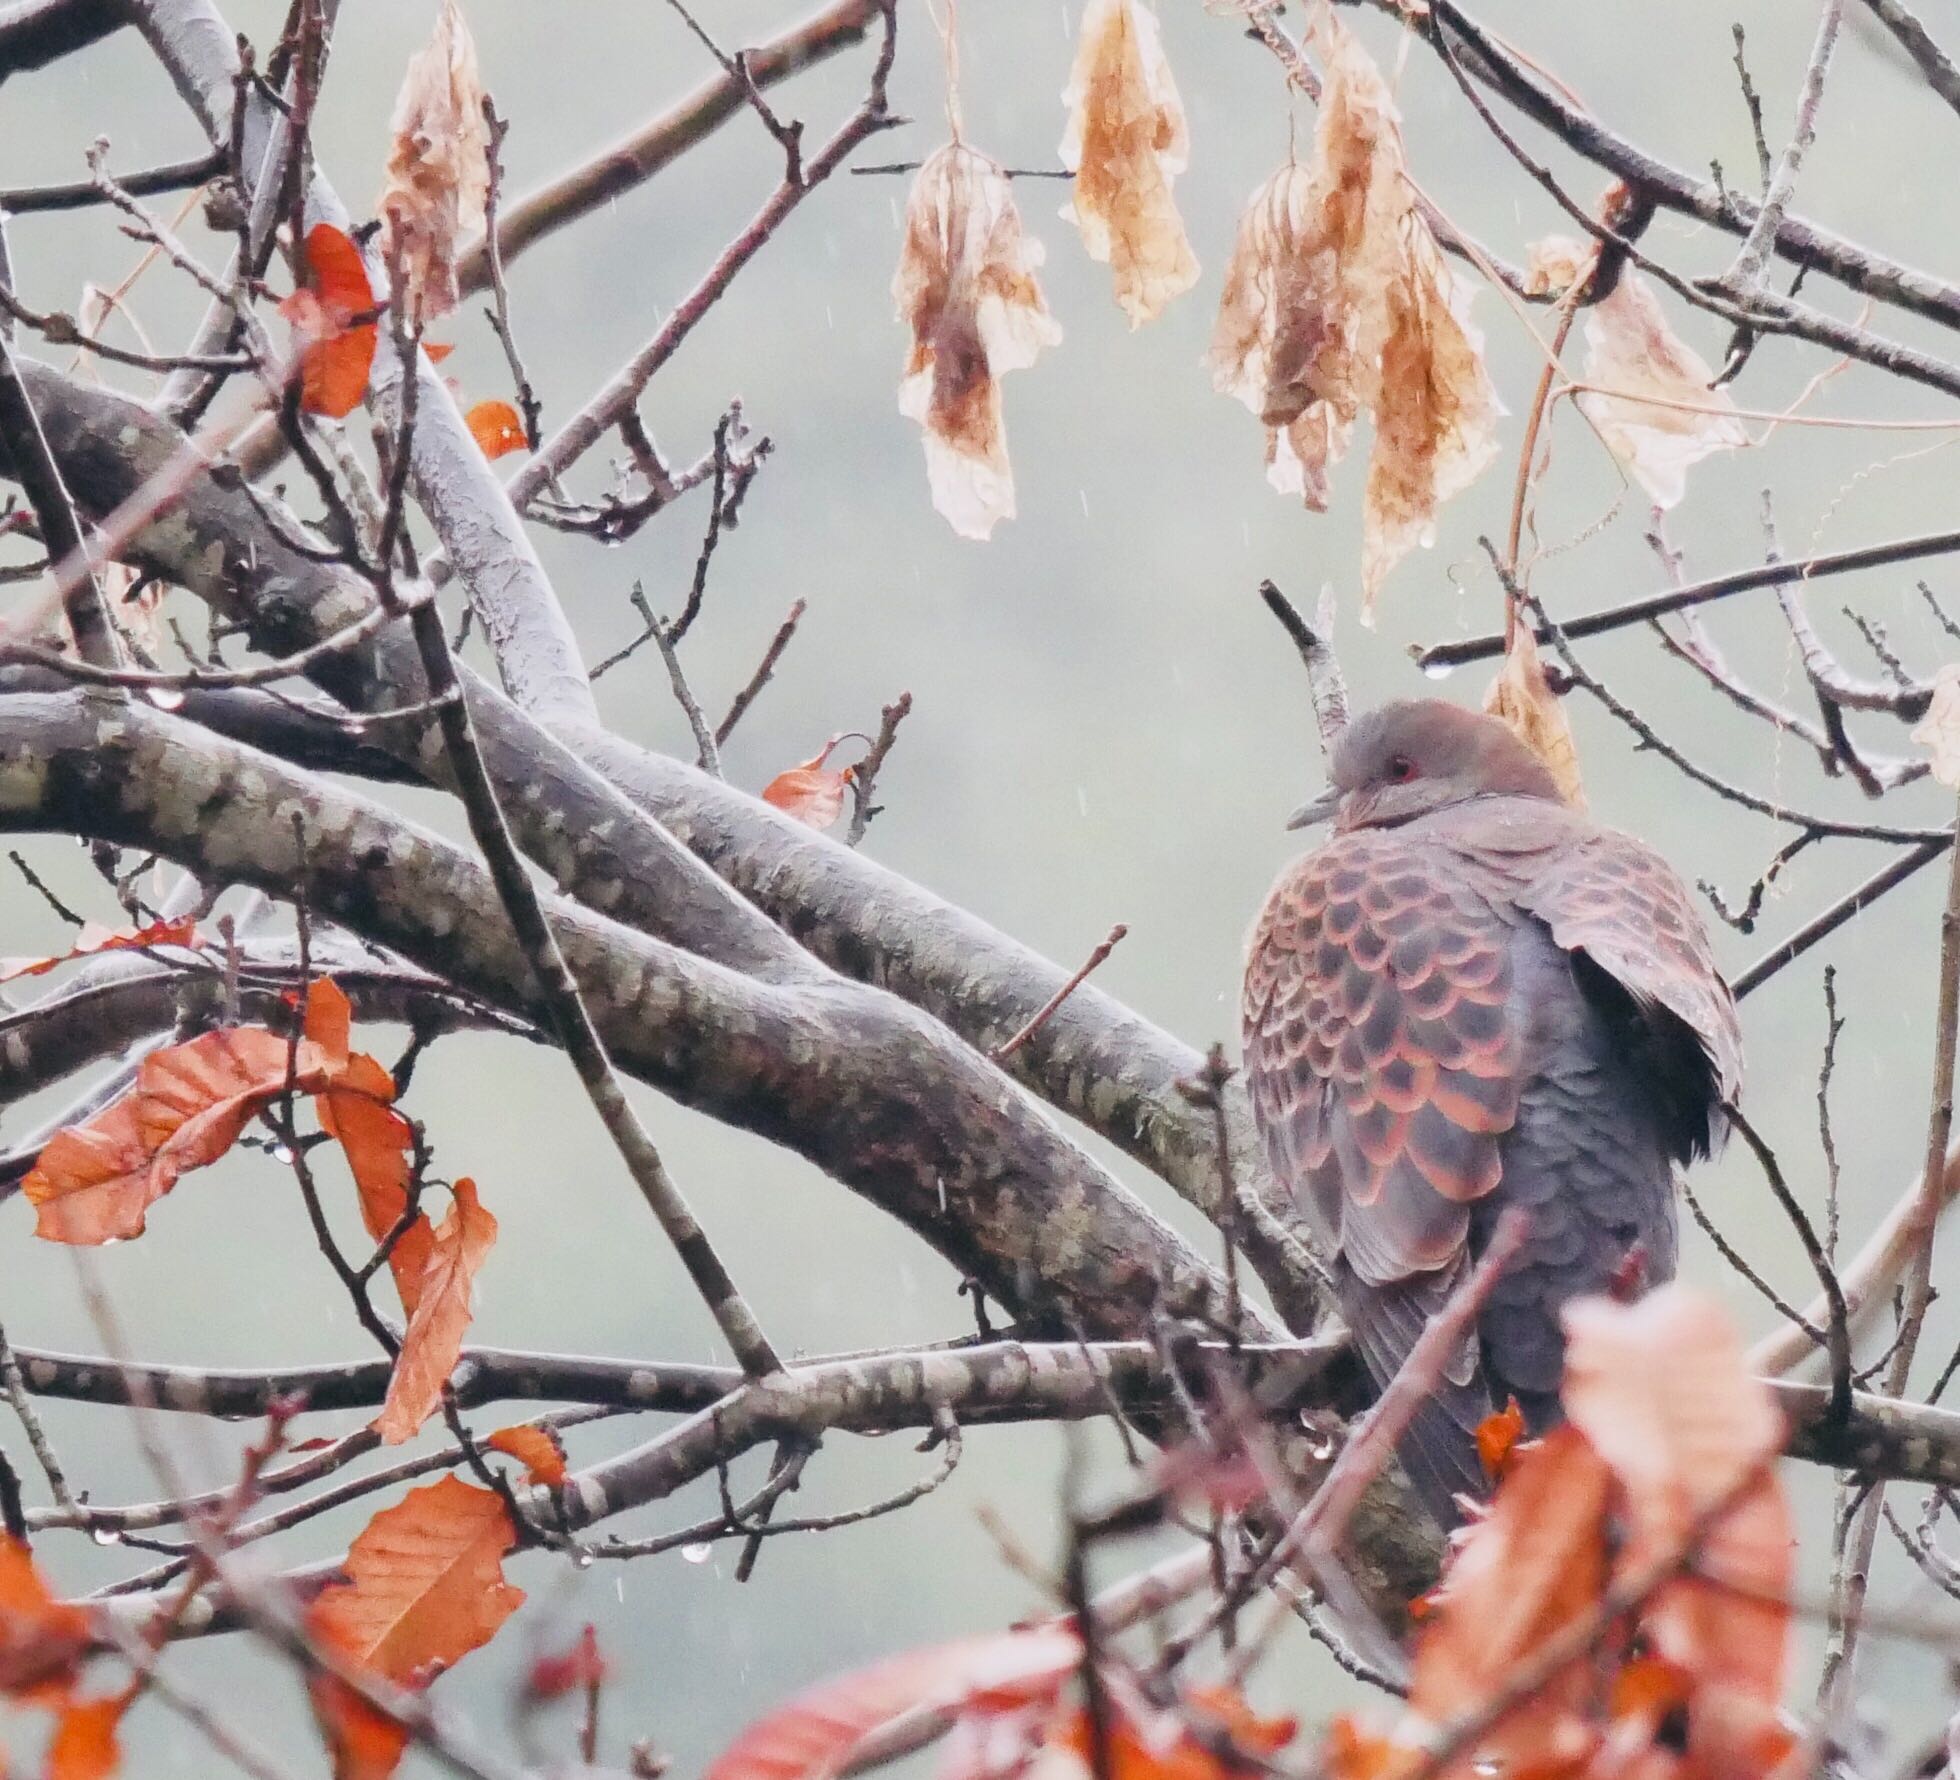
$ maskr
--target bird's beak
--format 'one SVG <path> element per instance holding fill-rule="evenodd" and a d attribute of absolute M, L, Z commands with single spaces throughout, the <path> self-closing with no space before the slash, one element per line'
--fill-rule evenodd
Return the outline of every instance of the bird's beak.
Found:
<path fill-rule="evenodd" d="M 1342 795 L 1337 787 L 1331 785 L 1319 795 L 1295 810 L 1285 824 L 1287 831 L 1293 831 L 1313 827 L 1329 820 L 1336 814 Z"/>

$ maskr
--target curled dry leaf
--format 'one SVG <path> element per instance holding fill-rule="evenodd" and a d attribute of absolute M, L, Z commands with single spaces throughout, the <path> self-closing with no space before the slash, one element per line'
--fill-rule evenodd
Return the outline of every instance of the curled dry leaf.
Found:
<path fill-rule="evenodd" d="M 146 949 L 161 946 L 193 946 L 198 942 L 194 916 L 171 920 L 161 920 L 136 928 L 111 929 L 92 922 L 83 922 L 70 949 L 63 954 L 35 959 L 0 959 L 0 984 L 21 977 L 44 974 L 69 961 L 105 951 L 124 949 Z"/>
<path fill-rule="evenodd" d="M 835 824 L 842 811 L 845 793 L 854 771 L 850 766 L 832 772 L 825 764 L 844 737 L 832 736 L 818 755 L 777 775 L 761 792 L 763 799 L 816 829 L 826 829 Z"/>
<path fill-rule="evenodd" d="M 459 244 L 483 225 L 488 184 L 489 133 L 475 45 L 457 0 L 443 0 L 432 39 L 410 59 L 396 103 L 389 157 L 376 211 L 383 223 L 388 264 L 399 267 L 409 314 L 428 321 L 457 307 L 456 267 Z"/>
<path fill-rule="evenodd" d="M 1532 295 L 1559 295 L 1567 291 L 1584 275 L 1590 273 L 1598 258 L 1598 243 L 1554 234 L 1529 243 L 1524 274 L 1525 293 Z"/>
<path fill-rule="evenodd" d="M 1911 733 L 1912 740 L 1930 751 L 1932 777 L 1950 789 L 1960 789 L 1960 664 L 1945 664 L 1935 674 L 1930 702 L 1924 717 Z"/>
<path fill-rule="evenodd" d="M 1573 738 L 1562 701 L 1549 686 L 1535 637 L 1521 620 L 1514 628 L 1501 670 L 1486 695 L 1484 709 L 1504 722 L 1546 764 L 1566 801 L 1576 809 L 1585 810 L 1586 801 Z"/>
<path fill-rule="evenodd" d="M 998 378 L 1006 372 L 1030 366 L 1041 349 L 1061 338 L 1034 276 L 1042 257 L 1040 244 L 1024 236 L 1008 182 L 994 163 L 963 144 L 948 143 L 921 166 L 908 199 L 905 239 L 892 291 L 899 316 L 911 328 L 912 346 L 899 393 L 900 413 L 922 424 L 933 504 L 960 535 L 985 540 L 1000 519 L 1014 516 L 1014 495 Z"/>
<path fill-rule="evenodd" d="M 1617 461 L 1660 509 L 1672 508 L 1683 498 L 1688 469 L 1711 454 L 1748 445 L 1748 435 L 1725 389 L 1710 389 L 1714 374 L 1708 364 L 1672 330 L 1653 288 L 1636 272 L 1628 268 L 1607 297 L 1587 310 L 1584 329 L 1587 345 L 1584 381 L 1615 393 L 1585 392 L 1578 401 Z"/>
<path fill-rule="evenodd" d="M 522 420 L 511 403 L 501 400 L 487 400 L 474 405 L 466 412 L 465 421 L 472 435 L 487 458 L 495 459 L 512 451 L 527 449 L 528 441 Z"/>
<path fill-rule="evenodd" d="M 556 1487 L 566 1483 L 568 1474 L 565 1447 L 554 1430 L 532 1425 L 514 1425 L 497 1430 L 482 1442 L 483 1446 L 519 1460 L 526 1467 L 527 1481 L 541 1486 Z"/>
<path fill-rule="evenodd" d="M 1173 200 L 1172 184 L 1189 162 L 1189 138 L 1185 117 L 1154 17 L 1138 0 L 1088 0 L 1064 102 L 1070 109 L 1060 153 L 1064 165 L 1075 173 L 1072 201 L 1061 213 L 1076 222 L 1091 258 L 1111 265 L 1116 297 L 1134 328 L 1150 320 L 1195 283 L 1200 272 Z"/>
<path fill-rule="evenodd" d="M 498 1221 L 482 1207 L 473 1182 L 466 1177 L 456 1180 L 451 1211 L 434 1231 L 412 1312 L 394 1366 L 383 1407 L 372 1426 L 385 1443 L 398 1444 L 411 1438 L 441 1403 L 443 1387 L 455 1368 L 472 1315 L 473 1282 L 495 1242 Z"/>
<path fill-rule="evenodd" d="M 307 412 L 338 419 L 352 412 L 364 398 L 378 342 L 376 299 L 359 250 L 344 232 L 322 222 L 308 231 L 302 255 L 304 284 L 278 308 L 293 329 L 300 362 L 301 407 Z"/>
<path fill-rule="evenodd" d="M 1774 1465 L 1783 1443 L 1783 1417 L 1762 1383 L 1751 1375 L 1738 1329 L 1715 1299 L 1676 1282 L 1629 1306 L 1602 1299 L 1576 1300 L 1564 1312 L 1568 1343 L 1564 1396 L 1567 1412 L 1614 1473 L 1625 1500 L 1629 1534 L 1618 1560 L 1618 1574 L 1634 1576 L 1692 1555 L 1696 1574 L 1667 1580 L 1651 1597 L 1640 1619 L 1653 1651 L 1695 1678 L 1688 1710 L 1688 1754 L 1705 1773 L 1737 1779 L 1773 1768 L 1789 1746 L 1776 1717 L 1788 1664 L 1788 1592 L 1793 1574 L 1792 1519 Z"/>
<path fill-rule="evenodd" d="M 1373 60 L 1330 12 L 1320 22 L 1327 43 L 1327 76 L 1311 169 L 1287 164 L 1254 193 L 1240 222 L 1207 360 L 1217 389 L 1241 400 L 1268 427 L 1268 480 L 1318 512 L 1328 505 L 1328 470 L 1345 452 L 1353 421 L 1366 408 L 1377 426 L 1364 510 L 1363 589 L 1369 605 L 1390 569 L 1415 546 L 1431 541 L 1436 510 L 1486 468 L 1497 452 L 1496 420 L 1501 410 L 1483 363 L 1480 338 L 1465 319 L 1467 297 L 1452 277 L 1405 176 L 1398 115 Z"/>

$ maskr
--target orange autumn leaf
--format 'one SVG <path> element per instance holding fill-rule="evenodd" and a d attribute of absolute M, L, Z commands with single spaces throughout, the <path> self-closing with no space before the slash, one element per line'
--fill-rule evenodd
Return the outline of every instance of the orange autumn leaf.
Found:
<path fill-rule="evenodd" d="M 1491 1413 L 1479 1423 L 1474 1436 L 1479 1458 L 1487 1477 L 1494 1482 L 1503 1477 L 1514 1451 L 1525 1432 L 1524 1418 L 1516 1397 L 1512 1395 L 1503 1410 Z"/>
<path fill-rule="evenodd" d="M 1137 0 L 1091 0 L 1085 10 L 1074 65 L 1063 98 L 1071 110 L 1060 152 L 1063 165 L 1075 173 L 1072 202 L 1061 213 L 1076 222 L 1091 258 L 1111 265 L 1117 301 L 1135 328 L 1158 315 L 1167 303 L 1194 285 L 1200 273 L 1172 197 L 1172 182 L 1188 166 L 1190 147 L 1184 112 L 1163 50 L 1156 18 Z"/>
<path fill-rule="evenodd" d="M 1034 276 L 1043 256 L 1040 244 L 1024 235 L 1008 181 L 995 163 L 957 141 L 939 149 L 921 166 L 908 197 L 905 239 L 892 290 L 899 317 L 911 330 L 912 346 L 898 394 L 901 414 L 922 424 L 932 502 L 958 535 L 984 541 L 1000 519 L 1013 517 L 1015 501 L 998 378 L 1032 364 L 1040 350 L 1061 338 Z"/>
<path fill-rule="evenodd" d="M 1419 1725 L 1433 1729 L 1481 1706 L 1501 1692 L 1509 1678 L 1557 1636 L 1592 1612 L 1606 1584 L 1609 1471 L 1582 1435 L 1564 1426 L 1515 1453 L 1488 1515 L 1468 1530 L 1419 1636 L 1409 1706 Z M 1496 1761 L 1527 1771 L 1585 1749 L 1590 1737 L 1580 1718 L 1596 1693 L 1596 1654 L 1569 1663 L 1531 1696 L 1530 1710 L 1506 1717 L 1449 1773 L 1468 1776 L 1476 1763 Z"/>
<path fill-rule="evenodd" d="M 1297 1724 L 1291 1719 L 1261 1720 L 1240 1696 L 1229 1689 L 1195 1689 L 1185 1702 L 1186 1711 L 1164 1714 L 1142 1725 L 1127 1711 L 1117 1711 L 1110 1726 L 1108 1780 L 1230 1780 L 1251 1770 L 1220 1758 L 1214 1741 L 1194 1734 L 1194 1727 L 1225 1735 L 1235 1747 L 1254 1757 L 1272 1757 L 1296 1736 Z M 1065 1721 L 1053 1744 L 1074 1754 L 1089 1772 L 1093 1756 L 1093 1735 L 1086 1711 L 1076 1711 Z"/>
<path fill-rule="evenodd" d="M 322 1671 L 308 1678 L 309 1700 L 331 1756 L 334 1780 L 387 1780 L 399 1764 L 408 1742 L 409 1731 L 334 1675 Z"/>
<path fill-rule="evenodd" d="M 59 1601 L 40 1575 L 25 1544 L 0 1533 L 0 1693 L 15 1699 L 35 1698 L 44 1690 L 65 1690 L 90 1641 L 91 1621 L 86 1611 Z"/>
<path fill-rule="evenodd" d="M 1625 1498 L 1629 1534 L 1618 1559 L 1619 1575 L 1637 1574 L 1693 1548 L 1697 1574 L 1669 1580 L 1655 1591 L 1640 1616 L 1653 1652 L 1695 1678 L 1688 1714 L 1688 1754 L 1708 1775 L 1739 1775 L 1774 1765 L 1787 1740 L 1776 1717 L 1788 1671 L 1793 1527 L 1774 1461 L 1783 1448 L 1784 1418 L 1764 1385 L 1750 1373 L 1739 1331 L 1718 1300 L 1675 1282 L 1628 1306 L 1603 1299 L 1575 1300 L 1564 1312 L 1569 1347 L 1563 1395 L 1568 1414 L 1610 1467 Z"/>
<path fill-rule="evenodd" d="M 1070 1631 L 1050 1625 L 962 1640 L 906 1652 L 807 1689 L 745 1730 L 710 1766 L 703 1780 L 827 1780 L 843 1771 L 853 1750 L 880 1728 L 915 1711 L 951 1711 L 983 1697 L 993 1710 L 1050 1698 L 1081 1663 L 1081 1643 Z"/>
<path fill-rule="evenodd" d="M 541 1703 L 561 1698 L 575 1689 L 594 1689 L 607 1678 L 610 1668 L 598 1646 L 595 1626 L 588 1622 L 572 1646 L 565 1651 L 539 1655 L 527 1673 L 523 1695 L 527 1702 Z"/>
<path fill-rule="evenodd" d="M 516 1459 L 526 1467 L 528 1482 L 548 1487 L 558 1487 L 565 1483 L 568 1475 L 566 1455 L 562 1441 L 552 1429 L 528 1425 L 514 1425 L 497 1430 L 481 1443 L 486 1447 Z"/>
<path fill-rule="evenodd" d="M 65 962 L 103 952 L 124 949 L 143 949 L 166 945 L 191 946 L 197 942 L 195 917 L 156 921 L 139 928 L 111 929 L 89 921 L 82 924 L 71 947 L 62 954 L 36 959 L 0 959 L 0 983 L 23 977 L 45 974 Z"/>
<path fill-rule="evenodd" d="M 495 459 L 510 452 L 528 448 L 528 439 L 521 417 L 511 403 L 501 400 L 486 400 L 473 405 L 465 415 L 466 424 L 486 458 Z"/>
<path fill-rule="evenodd" d="M 826 762 L 844 737 L 833 735 L 817 756 L 774 777 L 760 794 L 764 800 L 816 829 L 827 829 L 839 819 L 853 769 L 848 766 L 838 771 L 828 771 Z"/>
<path fill-rule="evenodd" d="M 378 343 L 377 302 L 358 248 L 343 231 L 322 222 L 308 230 L 302 254 L 303 283 L 278 309 L 293 329 L 300 358 L 301 407 L 307 412 L 342 419 L 363 401 Z"/>
<path fill-rule="evenodd" d="M 251 1117 L 289 1085 L 309 1094 L 325 1080 L 325 1058 L 309 1040 L 290 1047 L 287 1039 L 261 1027 L 222 1028 L 152 1053 L 140 1063 L 134 1090 L 81 1125 L 62 1130 L 45 1146 L 23 1186 L 27 1197 L 38 1209 L 37 1236 L 85 1246 L 141 1235 L 148 1207 L 170 1190 L 182 1174 L 215 1161 L 231 1148 Z"/>
<path fill-rule="evenodd" d="M 380 1414 L 372 1425 L 384 1442 L 395 1444 L 409 1440 L 440 1404 L 443 1387 L 455 1367 L 472 1314 L 472 1284 L 496 1239 L 498 1221 L 480 1205 L 474 1183 L 466 1177 L 456 1181 L 452 1209 L 432 1235 L 426 1266 Z"/>
<path fill-rule="evenodd" d="M 62 1707 L 45 1756 L 44 1780 L 104 1780 L 117 1769 L 120 1753 L 116 1731 L 128 1700 L 121 1694 L 99 1699 L 72 1701 Z"/>
<path fill-rule="evenodd" d="M 341 1568 L 348 1580 L 327 1586 L 311 1603 L 307 1615 L 308 1631 L 375 1675 L 409 1686 L 445 1669 L 491 1639 L 524 1599 L 524 1592 L 504 1580 L 501 1560 L 515 1545 L 516 1533 L 504 1504 L 495 1493 L 446 1475 L 435 1484 L 410 1491 L 400 1502 L 377 1513 L 353 1543 Z"/>
<path fill-rule="evenodd" d="M 369 1054 L 351 1052 L 351 1008 L 343 992 L 329 979 L 317 979 L 309 986 L 305 1032 L 326 1057 L 330 1081 L 316 1096 L 315 1107 L 322 1129 L 340 1143 L 354 1178 L 364 1227 L 377 1244 L 394 1231 L 408 1205 L 413 1135 L 406 1119 L 392 1108 L 396 1084 L 383 1066 Z M 429 1257 L 434 1232 L 426 1215 L 416 1217 L 390 1250 L 389 1264 L 405 1314 L 413 1315 Z"/>

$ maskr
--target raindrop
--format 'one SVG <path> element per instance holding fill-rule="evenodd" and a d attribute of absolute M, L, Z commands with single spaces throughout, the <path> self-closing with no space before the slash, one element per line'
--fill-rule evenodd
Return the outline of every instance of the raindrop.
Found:
<path fill-rule="evenodd" d="M 582 1548 L 575 1548 L 571 1555 L 571 1560 L 574 1567 L 579 1570 L 585 1570 L 590 1568 L 596 1560 L 591 1550 Z"/>
<path fill-rule="evenodd" d="M 291 1165 L 296 1159 L 296 1154 L 292 1147 L 283 1143 L 277 1143 L 273 1148 L 271 1153 L 274 1159 L 282 1165 Z"/>
<path fill-rule="evenodd" d="M 1453 671 L 1453 665 L 1446 662 L 1434 662 L 1425 664 L 1422 671 L 1427 678 L 1439 681 L 1448 678 Z"/>
<path fill-rule="evenodd" d="M 686 1562 L 697 1565 L 707 1562 L 712 1554 L 712 1545 L 707 1542 L 698 1542 L 682 1547 L 681 1555 Z"/>
<path fill-rule="evenodd" d="M 91 1529 L 90 1536 L 95 1545 L 106 1547 L 121 1546 L 124 1542 L 123 1534 L 115 1529 L 106 1527 L 96 1527 Z"/>
<path fill-rule="evenodd" d="M 156 708 L 166 712 L 174 712 L 180 710 L 185 702 L 185 695 L 180 689 L 156 687 L 147 690 L 146 697 Z"/>

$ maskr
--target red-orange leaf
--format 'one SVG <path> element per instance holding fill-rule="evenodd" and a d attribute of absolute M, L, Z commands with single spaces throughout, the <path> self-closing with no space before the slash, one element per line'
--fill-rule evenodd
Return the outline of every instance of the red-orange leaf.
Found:
<path fill-rule="evenodd" d="M 408 1741 L 408 1731 L 335 1676 L 321 1672 L 309 1680 L 309 1698 L 332 1758 L 334 1780 L 387 1780 L 399 1764 Z"/>
<path fill-rule="evenodd" d="M 59 1602 L 41 1578 L 24 1543 L 0 1533 L 0 1693 L 19 1699 L 45 1688 L 65 1688 L 90 1640 L 90 1619 L 85 1611 Z"/>
<path fill-rule="evenodd" d="M 527 1673 L 524 1690 L 527 1701 L 540 1703 L 560 1698 L 576 1689 L 596 1688 L 608 1676 L 608 1666 L 598 1647 L 595 1627 L 588 1622 L 572 1646 L 565 1651 L 540 1655 Z"/>
<path fill-rule="evenodd" d="M 1049 1697 L 1080 1664 L 1081 1646 L 1073 1634 L 1055 1626 L 984 1636 L 909 1652 L 810 1688 L 744 1731 L 710 1768 L 703 1780 L 827 1780 L 841 1771 L 853 1749 L 882 1726 L 915 1709 L 943 1710 L 957 1707 L 983 1694 L 999 1706 Z"/>
<path fill-rule="evenodd" d="M 121 1694 L 99 1699 L 72 1701 L 62 1708 L 46 1753 L 44 1780 L 104 1780 L 115 1771 L 120 1756 L 116 1731 L 127 1701 Z"/>
<path fill-rule="evenodd" d="M 305 411 L 342 419 L 363 401 L 377 345 L 376 300 L 358 249 L 343 231 L 321 222 L 308 231 L 303 249 L 305 284 L 280 306 L 280 312 L 295 329 L 300 351 L 301 405 Z"/>
<path fill-rule="evenodd" d="M 72 947 L 63 954 L 35 959 L 0 959 L 0 982 L 47 973 L 65 962 L 104 951 L 169 945 L 188 946 L 197 942 L 195 917 L 153 922 L 139 928 L 110 929 L 89 921 L 82 924 Z"/>
<path fill-rule="evenodd" d="M 148 1207 L 169 1191 L 182 1174 L 216 1160 L 232 1146 L 248 1121 L 287 1085 L 290 1064 L 295 1088 L 310 1093 L 325 1081 L 324 1058 L 316 1046 L 304 1040 L 293 1051 L 285 1038 L 261 1027 L 224 1028 L 150 1054 L 140 1065 L 134 1090 L 82 1125 L 59 1132 L 44 1149 L 24 1184 L 25 1195 L 40 1210 L 35 1234 L 50 1240 L 89 1245 L 140 1235 Z"/>
<path fill-rule="evenodd" d="M 427 1265 L 395 1365 L 382 1411 L 372 1425 L 386 1443 L 400 1443 L 411 1438 L 441 1402 L 442 1389 L 455 1367 L 472 1314 L 471 1285 L 495 1241 L 498 1223 L 480 1204 L 473 1181 L 463 1177 L 455 1183 L 453 1207 L 434 1234 Z"/>
<path fill-rule="evenodd" d="M 370 1055 L 350 1052 L 351 1008 L 339 986 L 324 977 L 309 985 L 305 1035 L 320 1046 L 327 1059 L 331 1083 L 316 1096 L 315 1108 L 323 1130 L 340 1141 L 355 1182 L 365 1229 L 377 1243 L 391 1234 L 407 1207 L 412 1133 L 407 1121 L 392 1108 L 396 1084 L 383 1066 Z M 389 1263 L 405 1313 L 413 1315 L 430 1256 L 434 1230 L 426 1216 L 417 1216 L 390 1251 Z"/>
<path fill-rule="evenodd" d="M 1109 1728 L 1108 1780 L 1229 1780 L 1252 1771 L 1248 1765 L 1229 1764 L 1215 1750 L 1215 1739 L 1201 1739 L 1181 1713 L 1165 1713 L 1149 1724 L 1139 1724 L 1128 1711 L 1118 1709 Z M 1292 1719 L 1262 1720 L 1256 1717 L 1241 1696 L 1227 1689 L 1196 1689 L 1187 1701 L 1197 1728 L 1224 1733 L 1237 1748 L 1252 1756 L 1272 1756 L 1285 1746 L 1297 1732 Z M 1079 1757 L 1085 1773 L 1092 1771 L 1094 1742 L 1086 1711 L 1077 1710 L 1064 1724 L 1054 1742 Z"/>
<path fill-rule="evenodd" d="M 473 405 L 464 416 L 470 432 L 487 458 L 495 459 L 510 452 L 528 448 L 528 439 L 521 417 L 510 403 L 500 400 L 486 400 Z"/>
<path fill-rule="evenodd" d="M 543 1486 L 556 1487 L 564 1484 L 568 1477 L 566 1454 L 562 1442 L 554 1431 L 537 1426 L 513 1425 L 496 1431 L 481 1443 L 485 1446 L 519 1460 L 526 1468 L 529 1482 Z"/>
<path fill-rule="evenodd" d="M 1504 1409 L 1486 1416 L 1475 1431 L 1475 1440 L 1480 1460 L 1487 1477 L 1495 1483 L 1503 1477 L 1514 1449 L 1525 1434 L 1525 1424 L 1518 1400 L 1513 1395 Z"/>
<path fill-rule="evenodd" d="M 833 736 L 817 756 L 776 776 L 760 793 L 764 800 L 813 827 L 824 830 L 835 823 L 842 811 L 845 792 L 853 773 L 850 767 L 834 772 L 827 769 L 826 762 L 843 737 Z"/>
<path fill-rule="evenodd" d="M 343 1567 L 348 1580 L 321 1591 L 308 1610 L 308 1628 L 352 1660 L 391 1681 L 406 1685 L 446 1668 L 491 1638 L 524 1598 L 523 1591 L 504 1581 L 501 1561 L 517 1537 L 506 1508 L 495 1493 L 446 1476 L 433 1485 L 413 1490 L 399 1503 L 376 1514 L 351 1547 Z"/>

